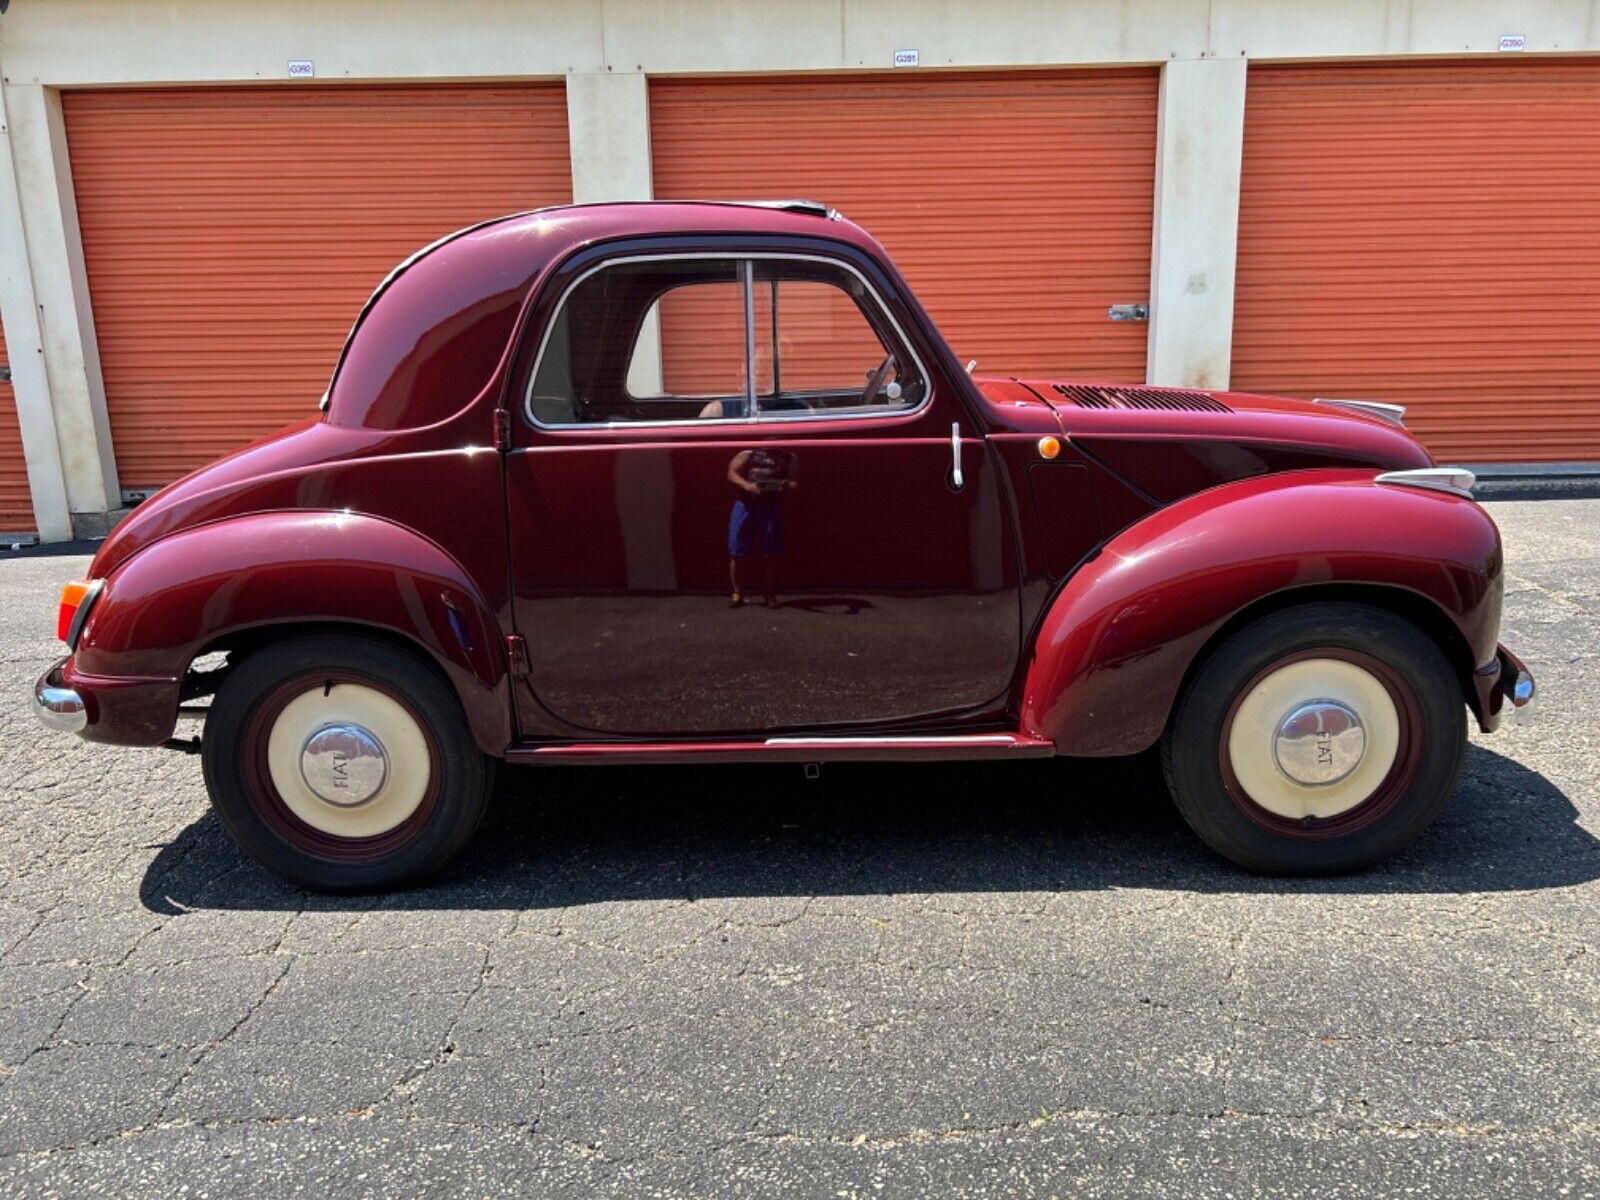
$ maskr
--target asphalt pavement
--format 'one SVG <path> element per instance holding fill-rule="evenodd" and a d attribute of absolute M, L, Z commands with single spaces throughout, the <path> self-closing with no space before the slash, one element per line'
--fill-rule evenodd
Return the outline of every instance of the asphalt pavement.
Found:
<path fill-rule="evenodd" d="M 1286 882 L 1245 875 L 1209 855 L 1177 820 L 1149 764 L 1030 763 L 925 767 L 830 766 L 812 783 L 796 768 L 525 769 L 506 773 L 494 811 L 469 852 L 434 886 L 389 897 L 326 898 L 291 889 L 241 857 L 208 810 L 197 759 L 168 751 L 97 747 L 35 727 L 25 697 L 52 656 L 55 590 L 86 558 L 0 555 L 0 1195 L 150 1196 L 1136 1196 L 1140 1197 L 1597 1195 L 1600 1171 L 1600 500 L 1491 503 L 1506 538 L 1509 578 L 1504 637 L 1536 671 L 1542 695 L 1533 717 L 1473 742 L 1460 788 L 1434 831 L 1397 861 L 1351 878 Z"/>

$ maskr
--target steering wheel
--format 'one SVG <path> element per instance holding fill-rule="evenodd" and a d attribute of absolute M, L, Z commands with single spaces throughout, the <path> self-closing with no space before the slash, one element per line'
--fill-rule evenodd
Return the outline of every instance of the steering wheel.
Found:
<path fill-rule="evenodd" d="M 861 396 L 860 405 L 865 406 L 871 405 L 875 400 L 878 393 L 883 387 L 894 367 L 894 356 L 891 352 L 884 359 L 877 369 L 871 373 Z"/>

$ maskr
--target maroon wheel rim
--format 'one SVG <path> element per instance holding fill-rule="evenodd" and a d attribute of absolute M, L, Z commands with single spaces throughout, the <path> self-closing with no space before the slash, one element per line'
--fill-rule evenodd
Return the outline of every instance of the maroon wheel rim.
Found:
<path fill-rule="evenodd" d="M 383 681 L 357 672 L 335 671 L 301 675 L 278 686 L 257 704 L 249 716 L 243 743 L 243 773 L 247 793 L 259 816 L 274 834 L 300 852 L 327 861 L 356 864 L 376 861 L 389 857 L 413 841 L 427 825 L 438 804 L 441 787 L 442 764 L 436 740 L 425 719 L 407 699 Z M 342 837 L 311 826 L 290 810 L 273 781 L 268 760 L 268 745 L 273 726 L 288 704 L 309 690 L 340 684 L 356 684 L 379 692 L 400 705 L 421 729 L 428 753 L 429 771 L 428 785 L 416 809 L 400 824 L 382 834 L 361 838 Z"/>
<path fill-rule="evenodd" d="M 1311 841 L 1349 836 L 1376 823 L 1393 810 L 1415 781 L 1421 766 L 1423 739 L 1421 706 L 1411 685 L 1394 668 L 1368 654 L 1342 647 L 1325 646 L 1305 650 L 1277 659 L 1258 672 L 1236 693 L 1224 717 L 1216 752 L 1225 789 L 1237 808 L 1254 823 L 1286 837 Z M 1369 797 L 1352 808 L 1333 817 L 1293 819 L 1269 811 L 1252 799 L 1240 784 L 1233 770 L 1228 749 L 1235 717 L 1245 698 L 1267 677 L 1289 665 L 1310 659 L 1335 659 L 1361 668 L 1380 682 L 1395 705 L 1399 734 L 1394 763 Z"/>

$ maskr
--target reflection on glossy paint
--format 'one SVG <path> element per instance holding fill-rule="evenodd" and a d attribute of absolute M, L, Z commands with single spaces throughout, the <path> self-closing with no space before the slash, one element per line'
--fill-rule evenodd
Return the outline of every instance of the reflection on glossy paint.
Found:
<path fill-rule="evenodd" d="M 999 480 L 979 443 L 966 447 L 967 488 L 949 489 L 949 422 L 930 415 L 927 436 L 862 437 L 854 423 L 817 424 L 798 437 L 794 424 L 708 425 L 693 438 L 667 443 L 619 442 L 611 431 L 540 435 L 540 450 L 508 460 L 512 531 L 518 629 L 527 632 L 531 661 L 529 715 L 578 729 L 621 733 L 745 731 L 904 719 L 971 708 L 1003 695 L 1015 667 L 1020 640 L 1015 553 Z M 735 585 L 744 604 L 729 607 Z"/>
<path fill-rule="evenodd" d="M 799 455 L 791 450 L 757 445 L 737 452 L 728 464 L 726 477 L 736 490 L 729 518 L 727 535 L 731 592 L 730 607 L 742 607 L 752 580 L 752 571 L 759 562 L 759 579 L 763 588 L 763 601 L 767 608 L 778 608 L 777 592 L 779 565 L 785 553 L 786 541 L 784 494 L 799 489 Z"/>
<path fill-rule="evenodd" d="M 670 593 L 678 588 L 679 576 L 671 531 L 678 497 L 673 478 L 673 458 L 671 449 L 640 447 L 618 460 L 612 483 L 623 555 L 626 586 L 630 589 L 654 593 Z"/>

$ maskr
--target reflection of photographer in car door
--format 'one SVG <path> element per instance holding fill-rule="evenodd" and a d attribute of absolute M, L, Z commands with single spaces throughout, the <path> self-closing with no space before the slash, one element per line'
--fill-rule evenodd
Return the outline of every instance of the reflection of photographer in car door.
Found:
<path fill-rule="evenodd" d="M 777 561 L 785 552 L 782 493 L 797 488 L 797 456 L 792 452 L 767 448 L 742 450 L 729 462 L 728 479 L 740 492 L 734 502 L 729 518 L 728 545 L 732 590 L 731 607 L 743 606 L 746 587 L 741 579 L 741 562 L 757 556 L 763 559 L 763 581 L 766 607 L 777 607 L 776 591 Z"/>

